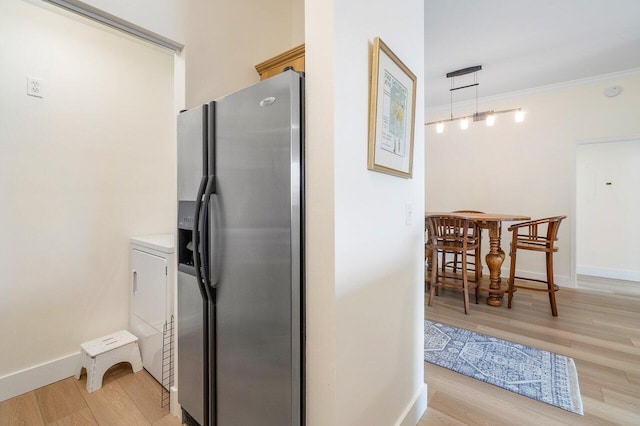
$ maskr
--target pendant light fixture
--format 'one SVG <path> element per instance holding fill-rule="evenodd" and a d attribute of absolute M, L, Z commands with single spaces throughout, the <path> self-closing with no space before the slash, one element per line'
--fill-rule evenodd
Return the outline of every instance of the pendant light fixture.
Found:
<path fill-rule="evenodd" d="M 524 112 L 521 108 L 517 108 L 494 111 L 493 110 L 478 112 L 478 88 L 479 84 L 477 80 L 477 72 L 482 70 L 482 66 L 478 65 L 450 72 L 446 74 L 447 78 L 451 78 L 450 99 L 450 119 L 427 122 L 426 125 L 431 125 L 436 124 L 436 132 L 440 134 L 444 132 L 445 127 L 445 123 L 460 120 L 460 129 L 465 130 L 469 127 L 469 123 L 471 119 L 475 122 L 482 121 L 486 121 L 486 125 L 490 127 L 494 125 L 496 121 L 496 116 L 499 114 L 511 113 L 515 112 L 514 119 L 516 123 L 520 123 L 524 121 Z M 476 104 L 475 113 L 470 116 L 465 116 L 453 117 L 453 92 L 457 90 L 475 87 L 475 100 Z M 472 73 L 474 74 L 474 83 L 458 87 L 455 86 L 455 77 L 466 75 Z"/>

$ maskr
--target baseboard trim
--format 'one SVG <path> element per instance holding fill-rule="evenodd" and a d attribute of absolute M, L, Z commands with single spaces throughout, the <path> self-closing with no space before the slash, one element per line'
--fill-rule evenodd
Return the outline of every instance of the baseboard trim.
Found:
<path fill-rule="evenodd" d="M 414 396 L 394 426 L 415 426 L 423 416 L 427 409 L 427 385 L 425 382 Z"/>
<path fill-rule="evenodd" d="M 65 356 L 49 362 L 38 365 L 0 377 L 0 402 L 75 375 L 80 365 L 80 352 Z"/>
<path fill-rule="evenodd" d="M 604 268 L 599 267 L 583 266 L 577 266 L 576 269 L 577 274 L 591 276 L 606 278 L 629 281 L 640 281 L 640 271 L 627 270 Z"/>
<path fill-rule="evenodd" d="M 178 390 L 176 386 L 172 386 L 171 388 L 170 386 L 170 410 L 171 414 L 181 419 L 182 415 L 181 411 L 181 407 L 178 401 Z"/>

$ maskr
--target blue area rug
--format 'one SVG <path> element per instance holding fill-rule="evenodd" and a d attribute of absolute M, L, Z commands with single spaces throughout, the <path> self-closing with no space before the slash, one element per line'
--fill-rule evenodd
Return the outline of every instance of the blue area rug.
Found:
<path fill-rule="evenodd" d="M 476 379 L 555 406 L 577 414 L 584 414 L 575 364 L 572 358 L 446 325 L 425 320 L 424 360 L 429 362 Z"/>

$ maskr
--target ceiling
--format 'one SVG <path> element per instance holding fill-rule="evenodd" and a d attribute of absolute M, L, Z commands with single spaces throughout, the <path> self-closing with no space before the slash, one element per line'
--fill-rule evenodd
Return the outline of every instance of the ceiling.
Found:
<path fill-rule="evenodd" d="M 478 72 L 478 94 L 480 98 L 625 70 L 640 68 L 640 0 L 425 0 L 425 103 L 427 110 L 450 104 L 451 79 L 446 78 L 446 72 L 481 64 L 483 69 Z M 475 99 L 475 89 L 454 90 L 454 102 Z M 472 74 L 455 80 L 456 87 L 474 82 Z"/>

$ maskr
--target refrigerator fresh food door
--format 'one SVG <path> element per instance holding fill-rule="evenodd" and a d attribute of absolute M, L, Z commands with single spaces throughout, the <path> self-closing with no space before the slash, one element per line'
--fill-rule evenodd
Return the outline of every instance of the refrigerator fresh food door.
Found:
<path fill-rule="evenodd" d="M 301 77 L 291 70 L 216 101 L 215 161 L 216 189 L 210 204 L 211 236 L 211 280 L 215 288 L 216 342 L 216 386 L 210 393 L 215 396 L 217 425 L 298 425 L 302 423 L 301 368 L 301 343 L 302 185 L 303 173 L 301 132 Z"/>

